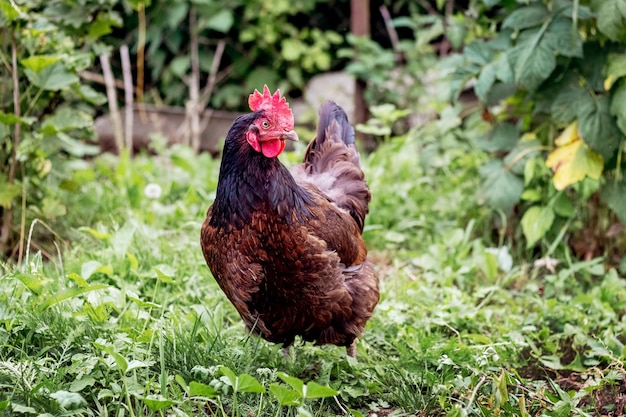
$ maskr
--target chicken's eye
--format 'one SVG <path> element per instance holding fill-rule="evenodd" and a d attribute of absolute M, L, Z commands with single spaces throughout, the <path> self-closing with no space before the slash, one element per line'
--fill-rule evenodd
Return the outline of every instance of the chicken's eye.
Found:
<path fill-rule="evenodd" d="M 269 122 L 264 120 L 261 124 L 264 129 L 268 129 L 270 127 L 270 123 Z"/>

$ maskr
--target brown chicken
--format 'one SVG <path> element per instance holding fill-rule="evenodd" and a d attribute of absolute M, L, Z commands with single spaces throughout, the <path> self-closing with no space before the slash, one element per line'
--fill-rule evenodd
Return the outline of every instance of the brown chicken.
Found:
<path fill-rule="evenodd" d="M 356 356 L 355 339 L 361 334 L 379 299 L 378 278 L 373 266 L 367 259 L 367 249 L 361 235 L 371 196 L 360 167 L 360 159 L 354 143 L 354 131 L 342 109 L 331 101 L 324 102 L 319 109 L 319 120 L 316 137 L 308 146 L 303 163 L 289 170 L 276 158 L 284 149 L 286 140 L 297 140 L 292 112 L 278 90 L 272 95 L 266 85 L 262 94 L 256 90 L 248 99 L 252 113 L 238 117 L 226 137 L 215 202 L 209 209 L 201 231 L 201 244 L 205 259 L 217 282 L 238 311 L 249 330 L 272 342 L 290 346 L 298 335 L 307 341 L 345 346 L 349 355 Z"/>

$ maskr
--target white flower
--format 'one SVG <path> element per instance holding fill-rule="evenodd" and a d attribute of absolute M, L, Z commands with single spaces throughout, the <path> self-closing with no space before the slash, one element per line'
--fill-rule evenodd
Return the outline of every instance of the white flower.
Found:
<path fill-rule="evenodd" d="M 560 262 L 556 259 L 546 256 L 546 257 L 539 259 L 535 260 L 533 265 L 535 266 L 533 267 L 544 267 L 554 274 L 556 272 L 555 269 L 556 265 Z"/>
<path fill-rule="evenodd" d="M 497 260 L 498 266 L 502 271 L 506 272 L 510 272 L 512 268 L 513 264 L 513 259 L 510 254 L 507 245 L 499 248 L 486 248 L 485 251 L 494 255 Z"/>
<path fill-rule="evenodd" d="M 154 183 L 150 183 L 145 186 L 144 191 L 144 195 L 148 198 L 153 199 L 157 199 L 161 197 L 162 191 L 160 185 Z"/>

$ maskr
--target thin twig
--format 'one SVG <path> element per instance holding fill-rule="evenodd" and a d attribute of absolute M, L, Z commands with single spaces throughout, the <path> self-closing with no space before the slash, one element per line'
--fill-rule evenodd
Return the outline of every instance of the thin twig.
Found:
<path fill-rule="evenodd" d="M 333 396 L 334 399 L 336 403 L 341 410 L 344 414 L 349 415 L 348 409 L 347 411 L 345 407 L 343 407 L 343 406 L 338 399 L 337 396 Z"/>
<path fill-rule="evenodd" d="M 190 144 L 194 152 L 198 152 L 200 147 L 200 122 L 199 91 L 200 87 L 199 82 L 200 75 L 199 56 L 198 31 L 197 27 L 195 7 L 191 6 L 189 14 L 190 42 L 190 58 L 191 74 L 189 82 L 189 102 L 187 108 L 189 114 L 190 124 Z"/>
<path fill-rule="evenodd" d="M 202 108 L 206 108 L 209 102 L 213 92 L 217 80 L 217 76 L 219 68 L 225 47 L 226 43 L 225 39 L 220 39 L 217 44 L 213 59 L 208 78 L 207 82 L 203 90 L 199 101 Z"/>
<path fill-rule="evenodd" d="M 223 39 L 219 39 L 214 55 L 207 82 L 203 90 L 201 98 L 199 100 L 199 108 L 203 109 L 207 108 L 217 81 L 217 76 L 219 68 L 225 47 L 226 41 Z M 204 131 L 210 122 L 213 112 L 211 109 L 201 113 L 203 116 L 201 122 L 200 131 Z"/>
<path fill-rule="evenodd" d="M 113 124 L 115 140 L 118 152 L 121 153 L 124 148 L 124 141 L 122 124 L 118 109 L 116 91 L 113 82 L 113 76 L 108 56 L 109 55 L 103 54 L 100 57 L 104 78 L 105 78 L 109 109 Z"/>
<path fill-rule="evenodd" d="M 386 5 L 382 4 L 379 9 L 385 23 L 386 28 L 389 36 L 393 51 L 395 52 L 397 62 L 403 61 L 402 52 L 399 47 L 399 38 L 396 30 L 392 22 L 392 19 L 389 11 Z"/>
<path fill-rule="evenodd" d="M 130 155 L 132 155 L 133 143 L 133 117 L 134 113 L 133 104 L 133 86 L 129 50 L 127 45 L 122 45 L 120 49 L 125 95 L 125 143 Z"/>
<path fill-rule="evenodd" d="M 471 405 L 474 401 L 476 396 L 479 389 L 486 380 L 486 377 L 483 375 L 480 380 L 475 387 L 470 397 L 466 407 L 465 408 L 466 412 L 467 410 L 468 412 Z"/>
<path fill-rule="evenodd" d="M 102 75 L 93 72 L 87 71 L 81 71 L 77 73 L 83 79 L 101 84 L 106 86 L 106 81 Z M 114 84 L 116 88 L 122 90 L 126 88 L 122 80 L 114 79 Z"/>
<path fill-rule="evenodd" d="M 32 242 L 32 236 L 35 225 L 38 223 L 40 224 L 56 237 L 58 239 L 63 242 L 62 237 L 56 232 L 46 223 L 38 218 L 35 218 L 31 224 L 29 231 L 27 245 L 28 247 L 32 246 L 43 252 L 45 252 L 34 242 Z M 26 260 L 25 262 L 27 266 L 29 263 L 29 255 L 30 251 L 26 251 Z M 45 253 L 46 257 L 53 261 L 54 260 L 53 256 L 46 252 Z"/>
<path fill-rule="evenodd" d="M 147 123 L 147 116 L 143 102 L 144 84 L 144 58 L 146 38 L 146 25 L 145 4 L 141 2 L 138 8 L 138 17 L 137 60 L 137 74 L 136 97 L 137 99 L 140 117 L 143 123 Z"/>
<path fill-rule="evenodd" d="M 421 6 L 426 10 L 428 14 L 432 15 L 439 16 L 439 15 L 438 11 L 434 8 L 432 6 L 428 1 L 424 0 L 417 0 L 417 3 Z"/>
<path fill-rule="evenodd" d="M 26 188 L 22 187 L 21 215 L 20 226 L 19 246 L 18 251 L 18 268 L 20 267 L 24 252 L 25 224 L 26 226 Z M 22 177 L 26 176 L 25 175 L 25 169 L 23 164 L 22 167 Z"/>
<path fill-rule="evenodd" d="M 18 119 L 21 115 L 20 101 L 19 78 L 17 60 L 17 46 L 14 32 L 12 32 L 11 41 L 11 50 L 12 60 L 11 67 L 13 86 L 13 102 L 14 106 L 13 113 Z M 11 152 L 11 162 L 8 175 L 8 184 L 13 184 L 15 179 L 15 174 L 18 162 L 17 155 L 17 149 L 20 143 L 21 125 L 19 122 L 14 125 L 14 134 Z M 13 218 L 13 208 L 11 206 L 4 208 L 2 227 L 0 230 L 0 250 L 4 252 L 9 241 L 11 230 L 11 226 Z"/>

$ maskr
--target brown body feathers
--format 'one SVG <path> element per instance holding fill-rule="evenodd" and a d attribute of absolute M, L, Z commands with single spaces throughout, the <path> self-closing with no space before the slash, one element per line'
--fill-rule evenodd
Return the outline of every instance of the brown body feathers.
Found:
<path fill-rule="evenodd" d="M 276 157 L 268 157 L 251 143 L 248 132 L 258 133 L 254 123 L 272 110 L 265 109 L 237 118 L 226 139 L 215 203 L 209 209 L 201 233 L 202 250 L 213 275 L 250 330 L 269 341 L 289 346 L 297 336 L 321 344 L 334 344 L 348 347 L 348 352 L 354 356 L 354 340 L 361 334 L 379 299 L 378 279 L 372 264 L 367 259 L 367 250 L 361 235 L 370 197 L 354 142 L 354 133 L 343 110 L 333 102 L 327 100 L 320 108 L 320 117 L 316 138 L 309 144 L 303 163 L 287 170 Z M 279 144 L 271 148 L 281 150 Z"/>

